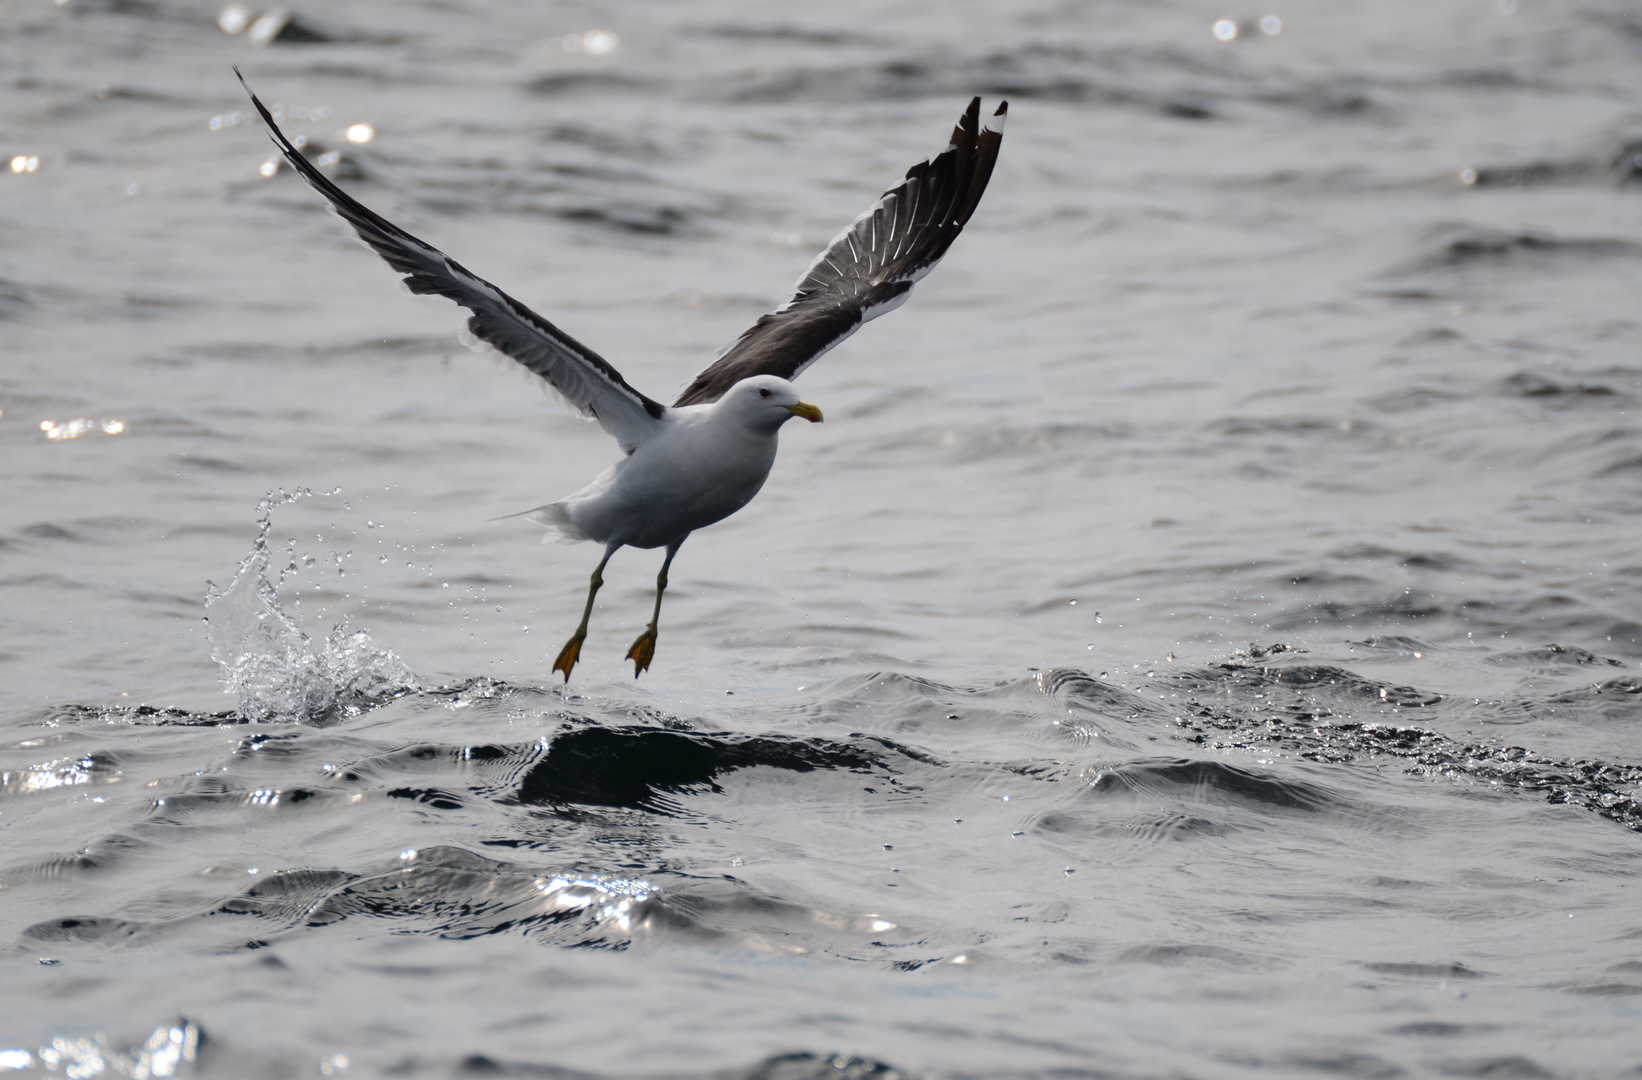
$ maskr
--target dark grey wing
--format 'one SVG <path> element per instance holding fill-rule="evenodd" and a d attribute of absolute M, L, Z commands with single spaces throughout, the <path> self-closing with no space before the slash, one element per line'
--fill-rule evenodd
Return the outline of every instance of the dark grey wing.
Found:
<path fill-rule="evenodd" d="M 969 220 L 988 183 L 1000 149 L 1007 101 L 981 126 L 979 97 L 972 100 L 943 152 L 910 168 L 902 182 L 884 193 L 877 203 L 842 231 L 816 259 L 797 284 L 794 297 L 776 311 L 763 316 L 716 361 L 697 375 L 675 403 L 675 407 L 715 401 L 735 383 L 752 376 L 771 373 L 790 380 L 868 321 L 905 303 L 913 285 L 933 269 Z"/>
<path fill-rule="evenodd" d="M 667 408 L 631 387 L 612 365 L 524 305 L 432 247 L 384 219 L 345 193 L 308 161 L 284 135 L 263 103 L 246 87 L 273 140 L 291 167 L 329 202 L 332 209 L 350 225 L 362 241 L 402 275 L 412 293 L 442 295 L 473 312 L 467 323 L 470 332 L 545 380 L 586 417 L 594 418 L 629 453 L 658 428 Z"/>

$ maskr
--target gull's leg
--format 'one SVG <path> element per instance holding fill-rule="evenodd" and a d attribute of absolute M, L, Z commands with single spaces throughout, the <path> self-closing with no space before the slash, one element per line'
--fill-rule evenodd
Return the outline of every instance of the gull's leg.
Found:
<path fill-rule="evenodd" d="M 657 639 L 659 615 L 662 599 L 668 580 L 668 568 L 684 540 L 680 540 L 667 546 L 665 558 L 657 579 L 656 599 L 652 619 L 643 634 L 635 641 L 627 654 L 627 658 L 635 662 L 635 679 L 648 667 L 652 660 Z"/>
<path fill-rule="evenodd" d="M 582 618 L 575 632 L 562 649 L 552 669 L 562 672 L 567 683 L 572 669 L 579 657 L 579 652 L 586 635 L 589 620 L 596 594 L 603 583 L 602 571 L 614 553 L 622 545 L 612 544 L 606 550 L 591 577 L 588 595 Z"/>

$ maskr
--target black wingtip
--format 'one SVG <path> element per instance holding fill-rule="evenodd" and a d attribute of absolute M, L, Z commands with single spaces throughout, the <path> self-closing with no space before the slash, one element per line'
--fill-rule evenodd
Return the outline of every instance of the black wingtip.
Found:
<path fill-rule="evenodd" d="M 1007 115 L 1008 107 L 1007 99 L 1001 102 L 993 115 L 996 116 L 1003 116 Z"/>
<path fill-rule="evenodd" d="M 268 127 L 271 140 L 284 152 L 289 151 L 286 156 L 296 151 L 289 145 L 270 112 L 251 89 L 236 64 L 231 66 L 254 106 Z"/>

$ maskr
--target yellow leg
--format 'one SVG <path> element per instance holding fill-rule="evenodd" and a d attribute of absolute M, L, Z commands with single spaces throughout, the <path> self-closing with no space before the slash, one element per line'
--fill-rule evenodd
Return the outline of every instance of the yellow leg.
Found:
<path fill-rule="evenodd" d="M 635 678 L 639 677 L 649 666 L 653 657 L 658 633 L 659 613 L 663 596 L 668 580 L 668 569 L 683 540 L 668 546 L 663 565 L 658 575 L 656 599 L 652 619 L 646 629 L 633 644 L 626 657 L 635 662 Z"/>
<path fill-rule="evenodd" d="M 602 571 L 617 548 L 612 547 L 607 549 L 592 575 L 587 599 L 582 618 L 575 632 L 562 649 L 553 666 L 554 671 L 562 672 L 567 684 L 572 669 L 579 658 L 580 648 L 585 639 L 589 620 L 596 594 L 603 583 Z"/>

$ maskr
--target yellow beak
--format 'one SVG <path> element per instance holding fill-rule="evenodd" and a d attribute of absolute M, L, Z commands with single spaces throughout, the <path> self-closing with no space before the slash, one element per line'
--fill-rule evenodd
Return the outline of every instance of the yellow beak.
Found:
<path fill-rule="evenodd" d="M 786 406 L 793 415 L 801 417 L 811 422 L 821 422 L 824 417 L 819 407 L 806 401 L 800 400 L 797 404 Z"/>

